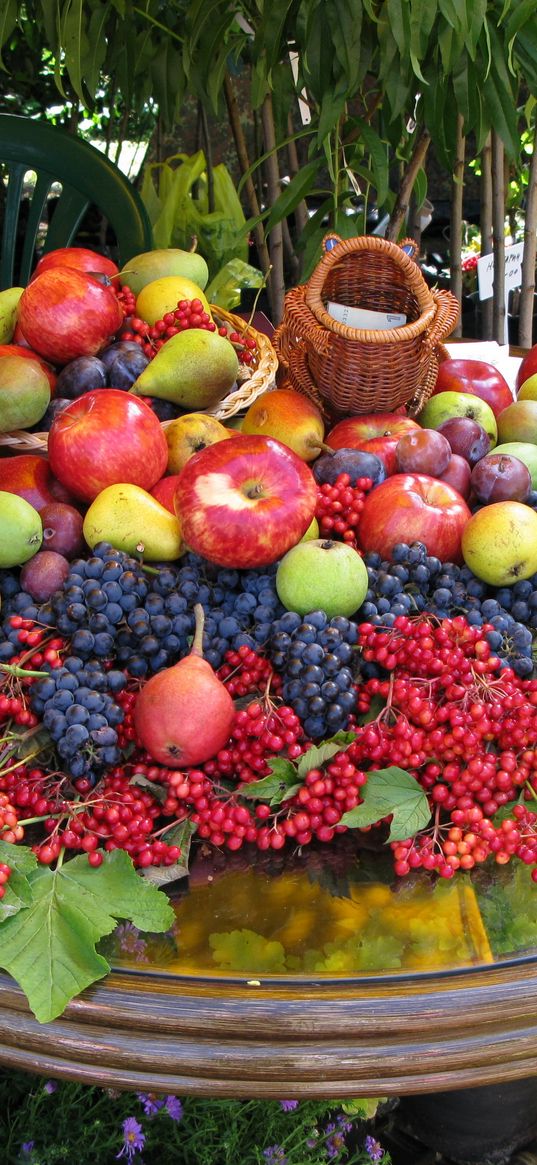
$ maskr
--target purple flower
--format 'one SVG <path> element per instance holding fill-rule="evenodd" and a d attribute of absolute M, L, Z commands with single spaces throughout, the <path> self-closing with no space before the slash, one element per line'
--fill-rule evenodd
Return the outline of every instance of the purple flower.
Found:
<path fill-rule="evenodd" d="M 299 1103 L 298 1100 L 280 1100 L 279 1102 L 281 1109 L 285 1112 L 293 1111 L 297 1108 Z"/>
<path fill-rule="evenodd" d="M 345 1118 L 344 1114 L 339 1114 L 336 1119 L 336 1123 L 331 1123 L 327 1125 L 325 1129 L 326 1141 L 326 1151 L 329 1158 L 334 1158 L 339 1156 L 345 1149 L 345 1133 L 349 1131 L 352 1126 Z"/>
<path fill-rule="evenodd" d="M 148 962 L 147 949 L 147 945 L 145 940 L 141 938 L 139 930 L 128 920 L 119 924 L 116 928 L 115 937 L 119 944 L 120 951 L 133 958 L 138 962 Z"/>
<path fill-rule="evenodd" d="M 267 1164 L 268 1165 L 287 1165 L 287 1160 L 283 1146 L 275 1145 L 266 1148 L 263 1152 L 263 1156 Z"/>
<path fill-rule="evenodd" d="M 128 1162 L 131 1162 L 136 1151 L 143 1149 L 145 1142 L 145 1136 L 143 1132 L 142 1127 L 134 1117 L 128 1117 L 123 1123 L 123 1145 L 120 1151 L 116 1156 L 116 1160 L 124 1156 Z"/>
<path fill-rule="evenodd" d="M 164 1105 L 164 1100 L 151 1093 L 136 1093 L 137 1097 L 143 1107 L 145 1116 L 153 1117 Z"/>
<path fill-rule="evenodd" d="M 21 1148 L 21 1152 L 26 1155 L 30 1155 L 34 1149 L 35 1143 L 34 1141 L 30 1141 L 22 1144 Z"/>
<path fill-rule="evenodd" d="M 183 1113 L 183 1107 L 181 1102 L 175 1095 L 168 1095 L 165 1099 L 165 1105 L 168 1113 L 171 1119 L 178 1122 L 182 1119 Z"/>
<path fill-rule="evenodd" d="M 44 1091 L 48 1094 L 52 1094 L 56 1091 L 58 1087 L 58 1083 L 53 1080 L 48 1080 L 44 1085 Z"/>
<path fill-rule="evenodd" d="M 364 1143 L 364 1147 L 371 1161 L 376 1162 L 380 1161 L 384 1155 L 384 1151 L 380 1143 L 370 1136 L 366 1136 Z"/>

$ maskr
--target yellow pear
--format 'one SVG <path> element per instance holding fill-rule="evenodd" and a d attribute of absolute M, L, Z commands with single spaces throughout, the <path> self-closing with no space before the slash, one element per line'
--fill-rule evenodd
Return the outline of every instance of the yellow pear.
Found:
<path fill-rule="evenodd" d="M 185 410 L 199 411 L 213 408 L 226 396 L 235 383 L 239 368 L 239 362 L 234 348 L 227 338 L 202 328 L 191 328 L 176 334 L 167 340 L 134 383 L 131 390 L 135 395 L 148 396 L 171 401 Z"/>
<path fill-rule="evenodd" d="M 185 414 L 167 424 L 164 429 L 169 451 L 168 456 L 168 473 L 177 475 L 192 455 L 209 445 L 232 436 L 232 432 L 215 418 L 206 414 L 193 412 Z"/>
<path fill-rule="evenodd" d="M 84 519 L 83 533 L 88 546 L 92 548 L 100 541 L 108 542 L 117 549 L 132 554 L 137 554 L 149 561 L 175 561 L 184 551 L 179 520 L 147 491 L 131 483 L 120 483 L 108 486 L 99 493 L 88 509 Z"/>
<path fill-rule="evenodd" d="M 171 275 L 185 277 L 192 281 L 202 289 L 207 286 L 209 275 L 208 267 L 205 259 L 197 251 L 188 251 L 173 247 L 168 248 L 158 248 L 137 255 L 131 258 L 120 273 L 121 284 L 127 284 L 136 296 L 149 282 Z"/>
<path fill-rule="evenodd" d="M 11 287 L 0 292 L 0 344 L 7 344 L 11 342 L 17 322 L 18 304 L 24 288 L 20 287 Z"/>
<path fill-rule="evenodd" d="M 179 301 L 199 299 L 202 304 L 204 311 L 211 315 L 210 306 L 201 288 L 189 278 L 178 275 L 167 275 L 153 280 L 145 285 L 139 293 L 136 300 L 136 315 L 150 325 L 163 318 L 166 313 L 175 311 Z"/>
<path fill-rule="evenodd" d="M 316 405 L 303 394 L 293 389 L 280 388 L 266 391 L 251 404 L 243 419 L 241 432 L 248 434 L 259 434 L 274 438 L 285 444 L 306 462 L 312 461 L 316 458 L 323 447 L 324 425 L 322 415 Z"/>

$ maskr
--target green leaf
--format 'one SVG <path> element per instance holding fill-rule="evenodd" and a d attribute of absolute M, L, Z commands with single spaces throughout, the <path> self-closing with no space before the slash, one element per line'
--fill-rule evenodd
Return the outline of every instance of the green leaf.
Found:
<path fill-rule="evenodd" d="M 180 857 L 171 866 L 153 866 L 145 868 L 142 872 L 143 877 L 156 886 L 162 886 L 172 881 L 188 876 L 191 841 L 197 829 L 197 825 L 190 820 L 187 819 L 179 824 L 173 825 L 167 830 L 161 834 L 161 838 L 169 845 L 178 845 L 181 851 Z"/>
<path fill-rule="evenodd" d="M 4 0 L 0 14 L 0 69 L 7 71 L 2 60 L 1 51 L 16 26 L 18 10 L 18 0 Z"/>
<path fill-rule="evenodd" d="M 413 192 L 417 207 L 420 208 L 423 204 L 427 195 L 428 184 L 426 172 L 421 168 L 418 172 L 414 183 Z"/>
<path fill-rule="evenodd" d="M 72 86 L 83 105 L 86 101 L 82 81 L 83 70 L 82 59 L 88 47 L 83 26 L 83 0 L 68 0 L 63 15 L 61 35 L 66 67 Z"/>
<path fill-rule="evenodd" d="M 345 748 L 356 739 L 356 733 L 342 731 L 317 746 L 313 746 L 299 758 L 296 771 L 300 779 L 304 779 L 307 773 L 312 769 L 321 768 L 323 764 Z"/>
<path fill-rule="evenodd" d="M 363 803 L 344 814 L 340 823 L 351 828 L 359 828 L 377 823 L 386 817 L 391 816 L 392 820 L 388 837 L 389 841 L 405 840 L 412 837 L 429 823 L 431 814 L 428 800 L 418 781 L 410 774 L 394 765 L 388 768 L 369 772 L 366 785 L 362 789 Z"/>
<path fill-rule="evenodd" d="M 168 929 L 173 923 L 174 913 L 166 897 L 137 875 L 131 860 L 124 851 L 118 850 L 106 855 L 101 867 L 92 870 L 85 855 L 72 859 L 57 870 L 41 867 L 29 874 L 28 880 L 32 894 L 31 905 L 1 923 L 0 964 L 19 984 L 25 992 L 30 1006 L 39 1022 L 47 1022 L 61 1014 L 70 1000 L 109 971 L 109 964 L 95 949 L 98 941 L 113 930 L 117 918 L 128 918 L 141 930 L 156 932 Z"/>
<path fill-rule="evenodd" d="M 29 847 L 5 842 L 0 839 L 0 862 L 9 865 L 12 869 L 22 874 L 27 874 L 36 869 L 37 865 L 37 859 L 35 854 Z"/>
<path fill-rule="evenodd" d="M 377 205 L 382 207 L 388 195 L 389 185 L 389 151 L 386 143 L 366 121 L 358 120 L 360 136 L 370 156 L 373 173 L 373 181 L 377 194 Z"/>
<path fill-rule="evenodd" d="M 30 906 L 32 901 L 32 892 L 27 877 L 15 871 L 11 875 L 5 887 L 6 892 L 4 896 L 0 901 L 0 924 L 7 918 Z"/>
<path fill-rule="evenodd" d="M 240 785 L 240 796 L 247 799 L 253 798 L 267 801 L 272 805 L 277 805 L 292 795 L 300 786 L 297 782 L 297 770 L 292 761 L 279 757 L 270 758 L 268 763 L 271 770 L 269 775 L 257 781 Z"/>
<path fill-rule="evenodd" d="M 316 159 L 305 164 L 291 180 L 273 205 L 265 226 L 266 235 L 270 233 L 273 228 L 293 211 L 311 189 L 320 166 Z"/>

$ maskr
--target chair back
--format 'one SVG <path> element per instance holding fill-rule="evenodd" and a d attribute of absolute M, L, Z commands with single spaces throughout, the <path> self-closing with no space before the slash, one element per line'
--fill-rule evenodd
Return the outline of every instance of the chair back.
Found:
<path fill-rule="evenodd" d="M 12 286 L 25 286 L 40 255 L 56 248 L 70 245 L 75 241 L 78 229 L 89 207 L 97 206 L 116 235 L 117 254 L 113 256 L 122 266 L 134 255 L 152 249 L 152 231 L 144 205 L 138 193 L 123 173 L 105 155 L 85 141 L 45 122 L 17 115 L 0 114 L 0 164 L 7 179 L 3 197 L 4 206 L 0 263 L 0 290 Z M 27 202 L 28 216 L 21 233 L 19 226 L 26 175 L 33 171 L 37 177 Z M 47 211 L 51 189 L 60 184 L 51 215 Z"/>

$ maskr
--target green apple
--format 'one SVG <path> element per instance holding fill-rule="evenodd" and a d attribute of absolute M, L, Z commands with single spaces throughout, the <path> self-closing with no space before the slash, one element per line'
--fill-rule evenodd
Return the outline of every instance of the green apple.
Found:
<path fill-rule="evenodd" d="M 441 424 L 456 417 L 467 417 L 479 423 L 487 433 L 490 439 L 492 448 L 496 443 L 498 435 L 496 419 L 492 409 L 487 402 L 472 394 L 452 391 L 447 391 L 433 395 L 427 402 L 417 418 L 418 422 L 423 428 L 438 429 Z"/>
<path fill-rule="evenodd" d="M 502 442 L 494 448 L 494 454 L 509 454 L 517 457 L 526 464 L 530 472 L 532 483 L 532 489 L 537 489 L 537 444 L 520 441 Z"/>
<path fill-rule="evenodd" d="M 194 251 L 185 251 L 178 248 L 161 248 L 134 256 L 125 266 L 120 273 L 120 283 L 128 285 L 136 296 L 148 283 L 166 276 L 182 276 L 190 280 L 204 291 L 209 277 L 208 266 L 203 256 Z"/>
<path fill-rule="evenodd" d="M 0 569 L 9 568 L 23 564 L 35 555 L 41 546 L 43 537 L 43 525 L 38 511 L 23 498 L 8 491 L 0 491 Z"/>
<path fill-rule="evenodd" d="M 15 355 L 0 356 L 0 432 L 9 432 L 15 430 L 29 428 L 41 420 L 50 402 L 50 382 L 45 372 L 37 361 Z"/>
<path fill-rule="evenodd" d="M 369 584 L 367 570 L 361 557 L 356 550 L 345 543 L 324 539 L 315 539 L 300 542 L 289 550 L 280 561 L 276 575 L 276 587 L 280 600 L 286 608 L 304 615 L 315 610 L 323 610 L 329 618 L 339 615 L 348 617 L 356 612 L 364 600 Z"/>
<path fill-rule="evenodd" d="M 498 437 L 500 442 L 506 442 L 519 441 L 537 444 L 537 400 L 530 398 L 516 401 L 502 410 L 497 419 L 498 429 Z"/>
<path fill-rule="evenodd" d="M 513 584 L 517 581 L 530 578 L 537 570 L 537 513 L 525 504 L 515 501 L 502 501 L 485 506 L 472 515 L 463 529 L 461 547 L 464 561 L 476 576 L 490 585 L 499 587 Z"/>

